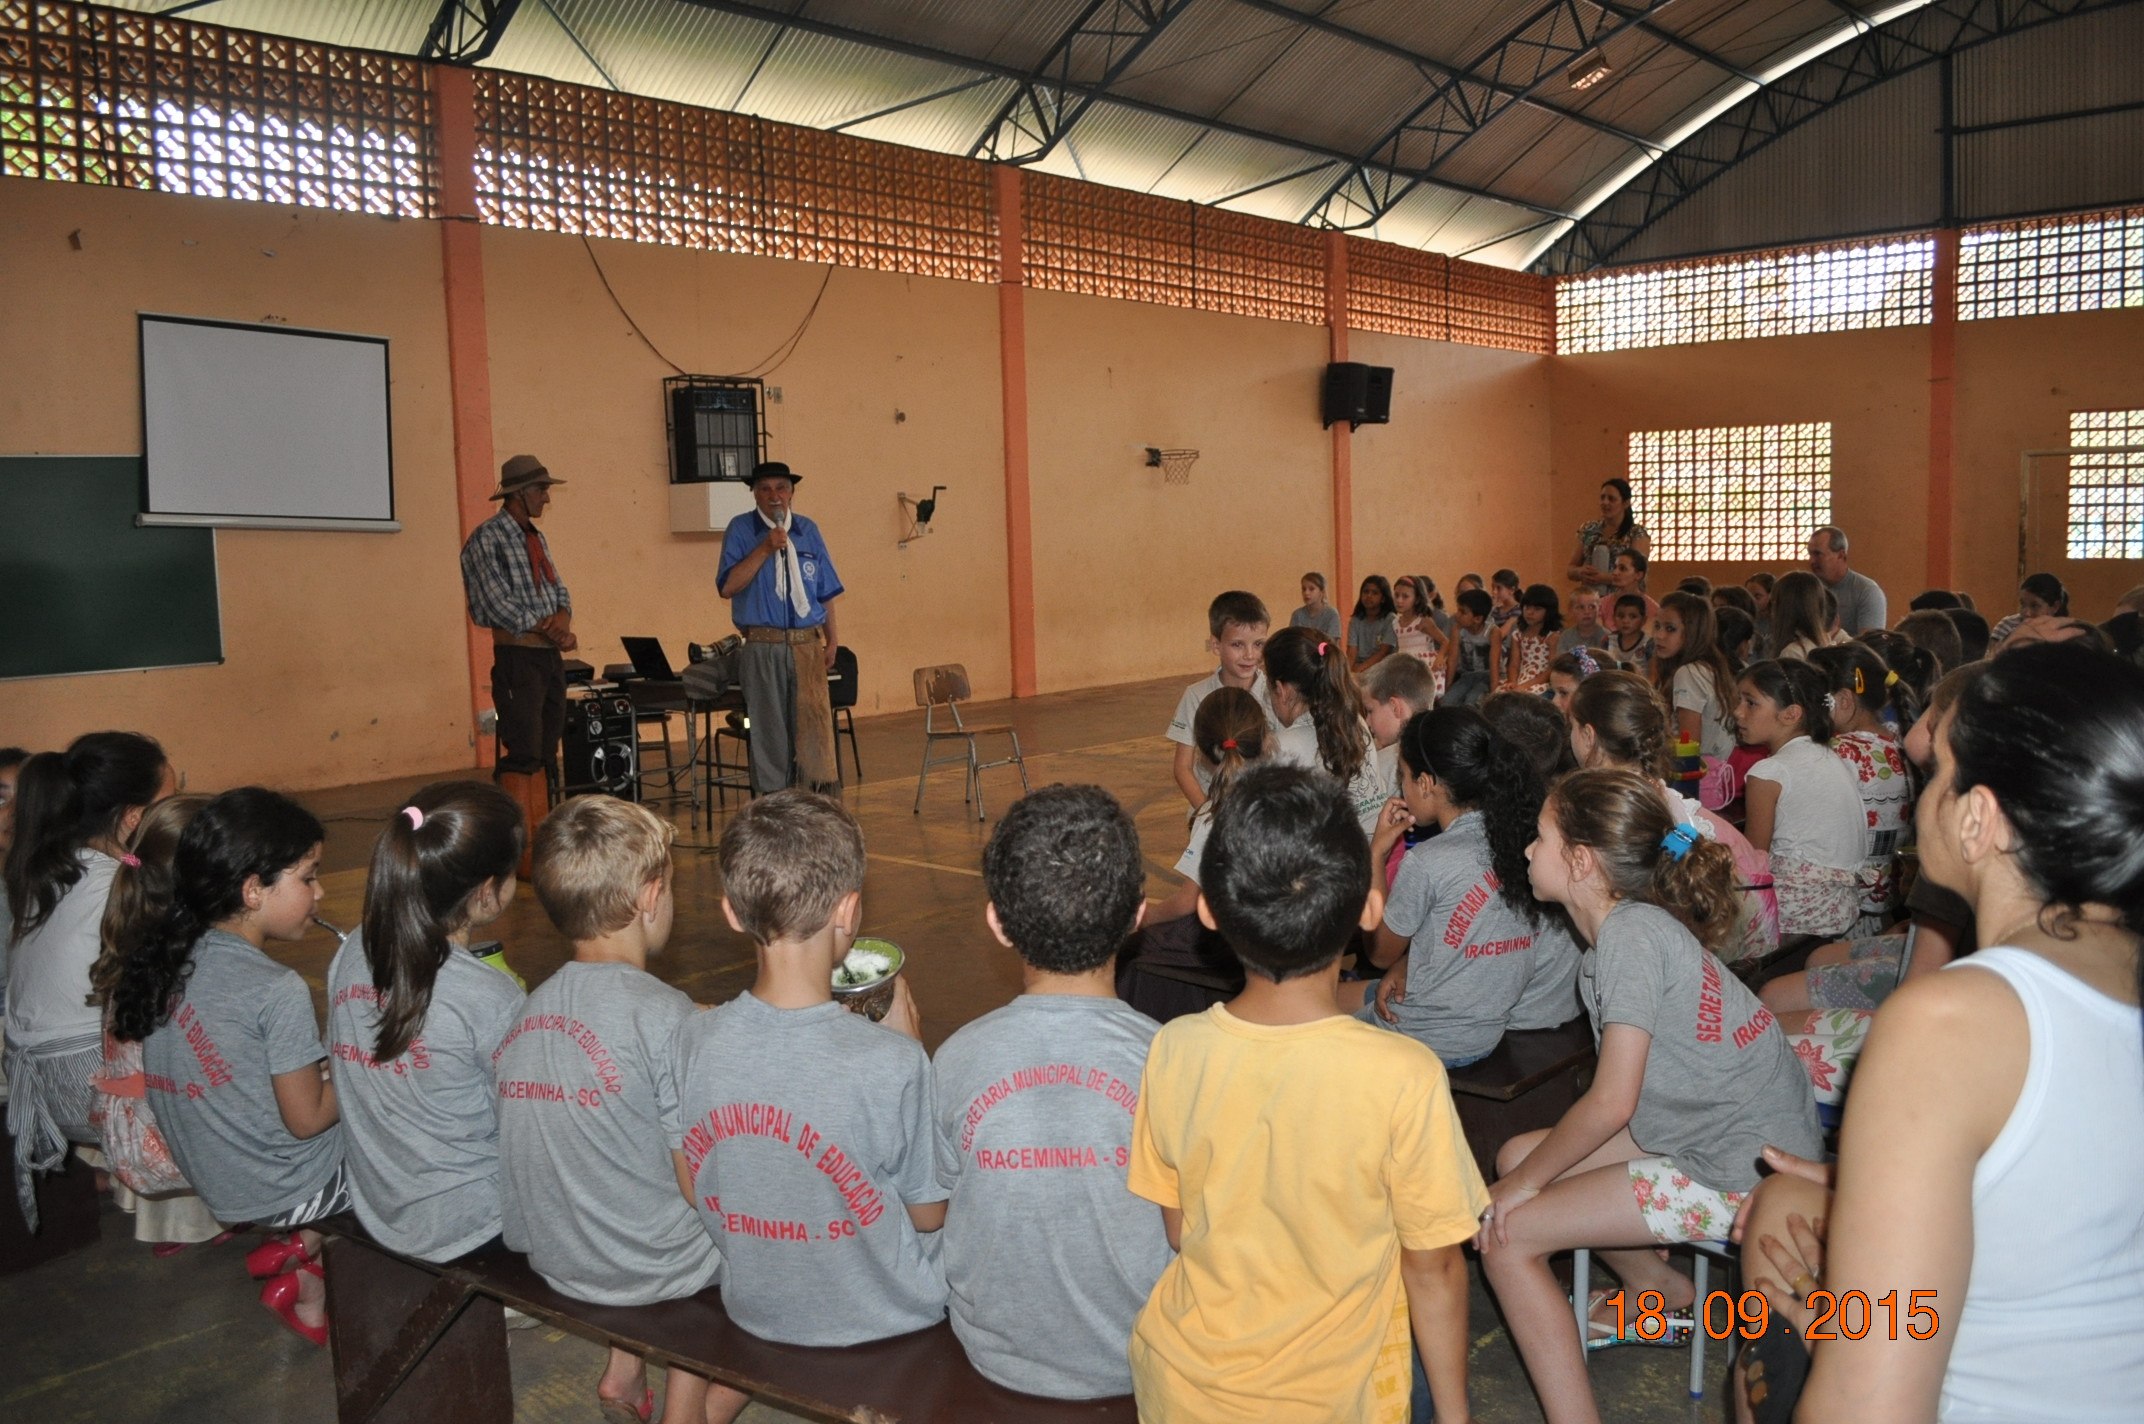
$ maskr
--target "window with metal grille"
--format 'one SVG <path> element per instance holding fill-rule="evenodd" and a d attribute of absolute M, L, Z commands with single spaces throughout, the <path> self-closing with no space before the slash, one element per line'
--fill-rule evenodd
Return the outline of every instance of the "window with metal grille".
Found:
<path fill-rule="evenodd" d="M 2106 453 L 2073 453 L 2070 460 L 2067 529 L 2067 556 L 2072 559 L 2144 559 L 2144 409 L 2072 413 L 2070 420 L 2071 447 L 2106 447 Z"/>
<path fill-rule="evenodd" d="M 0 0 L 0 174 L 409 217 L 430 217 L 437 209 L 437 175 L 431 140 L 432 110 L 426 67 L 414 60 L 51 0 Z"/>
<path fill-rule="evenodd" d="M 1934 240 L 1916 239 L 1808 248 L 1679 263 L 1561 279 L 1556 285 L 1556 337 L 1560 354 L 1590 353 L 1702 342 L 1927 324 L 1931 320 Z"/>
<path fill-rule="evenodd" d="M 1958 279 L 1959 318 L 1966 320 L 2144 307 L 2144 207 L 2120 211 L 1968 228 L 1961 234 Z"/>
<path fill-rule="evenodd" d="M 1831 522 L 1831 423 L 1810 423 L 1631 432 L 1627 462 L 1634 509 L 1652 538 L 1651 560 L 1677 562 L 1769 562 L 1801 560 L 1811 531 Z"/>
<path fill-rule="evenodd" d="M 479 216 L 507 226 L 977 281 L 996 281 L 998 256 L 987 168 L 968 160 L 732 114 L 496 71 L 478 70 L 473 84 L 478 144 L 475 181 Z"/>

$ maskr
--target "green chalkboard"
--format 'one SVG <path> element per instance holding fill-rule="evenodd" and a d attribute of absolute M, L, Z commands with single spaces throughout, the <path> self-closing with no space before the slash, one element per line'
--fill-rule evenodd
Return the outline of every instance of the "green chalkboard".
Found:
<path fill-rule="evenodd" d="M 142 463 L 138 457 L 0 457 L 0 657 L 0 679 L 221 662 L 222 650 L 213 529 L 135 527 L 141 505 Z"/>

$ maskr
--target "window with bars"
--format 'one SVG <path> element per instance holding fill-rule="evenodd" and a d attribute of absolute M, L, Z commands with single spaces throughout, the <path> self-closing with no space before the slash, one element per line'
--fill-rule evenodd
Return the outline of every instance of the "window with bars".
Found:
<path fill-rule="evenodd" d="M 1575 354 L 1704 342 L 1926 324 L 1932 317 L 1933 239 L 1918 239 L 1809 248 L 1683 263 L 1562 279 L 1556 286 L 1557 351 Z"/>
<path fill-rule="evenodd" d="M 2144 207 L 2115 212 L 1968 228 L 1960 237 L 1958 303 L 1960 320 L 2077 312 L 2144 306 Z"/>
<path fill-rule="evenodd" d="M 414 60 L 51 0 L 0 0 L 0 174 L 409 217 L 430 217 L 438 208 L 431 103 L 425 66 Z"/>
<path fill-rule="evenodd" d="M 2067 523 L 2067 550 L 2069 559 L 2144 559 L 2144 409 L 2072 413 L 2070 420 L 2070 445 L 2078 450 L 2070 459 Z M 2088 453 L 2089 447 L 2103 447 L 2106 453 Z"/>
<path fill-rule="evenodd" d="M 1634 508 L 1652 538 L 1652 560 L 1673 562 L 1799 562 L 1811 531 L 1831 522 L 1831 423 L 1808 423 L 1631 432 L 1627 464 Z"/>

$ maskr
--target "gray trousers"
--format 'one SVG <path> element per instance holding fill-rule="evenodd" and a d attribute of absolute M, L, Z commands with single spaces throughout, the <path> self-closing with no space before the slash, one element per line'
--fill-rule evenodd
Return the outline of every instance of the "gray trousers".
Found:
<path fill-rule="evenodd" d="M 791 644 L 747 641 L 739 653 L 746 712 L 750 725 L 750 778 L 754 794 L 767 794 L 794 785 L 795 656 Z"/>

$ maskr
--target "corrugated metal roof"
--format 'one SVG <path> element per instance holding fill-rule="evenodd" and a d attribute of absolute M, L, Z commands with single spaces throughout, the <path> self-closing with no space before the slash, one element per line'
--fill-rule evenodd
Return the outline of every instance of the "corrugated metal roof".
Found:
<path fill-rule="evenodd" d="M 1680 0 L 1652 6 L 1640 24 L 1634 6 L 1589 0 L 1552 12 L 1535 0 L 1427 4 L 1420 0 L 1188 0 L 1138 56 L 1108 97 L 1092 103 L 1039 169 L 1301 220 L 1343 171 L 1332 155 L 1379 157 L 1378 144 L 1432 94 L 1445 73 L 1492 57 L 1530 19 L 1554 24 L 1560 41 L 1600 26 L 1613 74 L 1593 90 L 1570 91 L 1554 55 L 1531 89 L 1536 98 L 1656 140 L 1680 138 L 1738 91 L 1728 71 L 1692 52 L 1707 49 L 1723 64 L 1769 73 L 1866 10 L 1882 20 L 1928 0 Z M 952 153 L 968 153 L 1019 78 L 1043 63 L 1091 0 L 524 0 L 488 65 L 713 108 L 734 110 Z M 1397 161 L 1429 170 L 1373 230 L 1387 239 L 1453 251 L 1540 226 L 1542 209 L 1581 210 L 1635 171 L 1629 144 L 1526 104 L 1509 104 L 1459 146 L 1409 139 Z M 2132 102 L 2144 87 L 2144 5 L 2051 24 L 2015 42 L 2002 85 L 1961 83 L 1961 123 L 1990 122 L 2060 101 L 2078 107 Z M 409 55 L 420 48 L 439 0 L 220 0 L 188 18 Z M 2024 201 L 2029 190 L 2144 195 L 2121 165 L 2137 151 L 2120 116 L 2095 129 L 2095 154 L 2067 187 L 2039 137 L 1974 137 L 1973 180 L 1992 202 Z M 1773 185 L 1746 184 L 1744 228 L 1718 217 L 1683 220 L 1713 232 L 1815 220 L 1808 205 L 1768 200 L 1816 179 L 1781 158 Z M 1898 193 L 1847 193 L 1819 213 L 1874 213 Z M 1524 84 L 1539 51 L 1509 46 L 1502 80 Z M 1112 0 L 1095 14 L 1136 23 L 1129 0 Z M 1080 74 L 1098 78 L 1101 48 L 1082 48 Z M 155 13 L 172 0 L 114 0 L 121 8 Z M 1886 137 L 1878 145 L 1903 160 L 1911 139 Z M 1525 255 L 1533 237 L 1491 250 Z M 1495 194 L 1471 198 L 1438 180 Z M 1968 52 L 1960 74 L 1991 58 Z"/>

